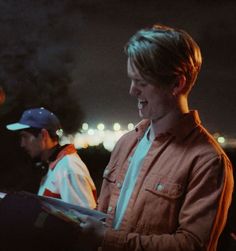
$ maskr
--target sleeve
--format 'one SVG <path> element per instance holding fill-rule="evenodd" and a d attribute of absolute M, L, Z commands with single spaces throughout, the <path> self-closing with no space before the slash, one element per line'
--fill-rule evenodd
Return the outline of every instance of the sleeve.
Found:
<path fill-rule="evenodd" d="M 87 178 L 83 176 L 78 174 L 68 173 L 63 179 L 60 185 L 60 191 L 61 199 L 66 202 L 79 205 L 85 207 L 93 209 L 96 207 L 95 196 L 95 192 L 96 194 L 95 188 L 91 186 L 91 184 Z"/>
<path fill-rule="evenodd" d="M 216 250 L 217 241 L 226 221 L 228 209 L 230 204 L 233 188 L 233 184 L 232 165 L 224 154 L 223 156 L 212 158 L 198 166 L 190 176 L 184 199 L 179 214 L 179 225 L 175 232 L 168 234 L 158 234 L 142 235 L 141 233 L 137 233 L 117 231 L 113 229 L 106 231 L 102 246 L 103 251 L 113 250 L 114 251 L 136 251 L 140 250 L 151 251 L 195 251 L 206 250 L 211 251 Z"/>
<path fill-rule="evenodd" d="M 89 174 L 84 170 L 85 166 L 82 166 L 80 171 L 76 170 L 76 169 L 80 168 L 79 166 L 73 167 L 75 166 L 69 166 L 75 164 L 68 161 L 66 164 L 65 161 L 63 163 L 59 163 L 64 167 L 62 169 L 58 168 L 60 174 L 58 174 L 58 182 L 57 182 L 60 195 L 62 200 L 69 203 L 74 204 L 93 209 L 96 207 L 96 189 L 94 184 Z"/>

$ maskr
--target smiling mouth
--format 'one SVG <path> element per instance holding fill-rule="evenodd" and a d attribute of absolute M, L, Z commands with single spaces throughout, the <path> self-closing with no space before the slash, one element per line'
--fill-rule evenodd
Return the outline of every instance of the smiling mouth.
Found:
<path fill-rule="evenodd" d="M 141 108 L 142 110 L 144 106 L 147 105 L 148 102 L 145 100 L 138 100 L 138 107 L 139 111 Z"/>

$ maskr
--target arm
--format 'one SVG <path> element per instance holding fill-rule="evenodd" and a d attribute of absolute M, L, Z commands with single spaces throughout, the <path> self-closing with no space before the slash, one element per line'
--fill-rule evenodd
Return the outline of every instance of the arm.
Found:
<path fill-rule="evenodd" d="M 77 204 L 84 207 L 92 208 L 92 209 L 96 207 L 95 196 L 95 189 L 91 184 L 87 178 L 86 176 L 81 175 L 73 173 L 67 173 L 63 178 L 60 183 L 60 187 L 59 188 L 62 201 L 63 200 L 69 203 L 76 204 Z"/>
<path fill-rule="evenodd" d="M 92 208 L 92 209 L 96 207 L 96 203 L 95 199 L 96 195 L 96 189 L 94 184 L 90 176 L 87 168 L 85 165 L 76 154 L 72 155 L 64 157 L 58 164 L 55 169 L 55 181 L 61 197 L 61 199 L 69 203 L 76 204 L 85 207 Z"/>

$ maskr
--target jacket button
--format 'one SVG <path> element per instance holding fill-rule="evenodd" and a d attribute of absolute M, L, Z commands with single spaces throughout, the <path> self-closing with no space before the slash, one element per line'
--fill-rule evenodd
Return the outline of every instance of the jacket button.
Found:
<path fill-rule="evenodd" d="M 119 188 L 119 190 L 122 186 L 122 185 L 119 181 L 117 184 L 117 188 Z"/>
<path fill-rule="evenodd" d="M 165 187 L 161 184 L 158 184 L 156 189 L 159 191 L 162 191 L 164 188 Z"/>
<path fill-rule="evenodd" d="M 108 175 L 109 173 L 109 169 L 106 169 L 104 172 L 104 176 Z"/>

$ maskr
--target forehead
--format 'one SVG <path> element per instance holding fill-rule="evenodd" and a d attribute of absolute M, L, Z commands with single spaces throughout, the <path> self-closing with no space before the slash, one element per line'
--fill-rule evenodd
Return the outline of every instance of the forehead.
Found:
<path fill-rule="evenodd" d="M 20 131 L 20 136 L 23 137 L 31 137 L 34 135 L 32 133 L 25 131 Z"/>
<path fill-rule="evenodd" d="M 141 80 L 143 79 L 134 63 L 132 59 L 130 58 L 128 58 L 127 63 L 127 71 L 129 78 L 134 79 Z"/>

